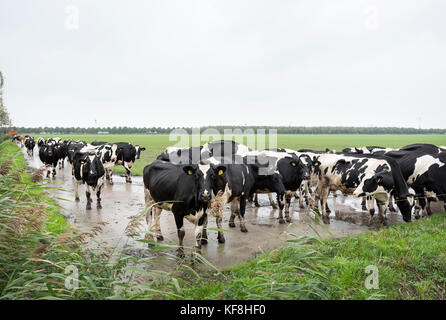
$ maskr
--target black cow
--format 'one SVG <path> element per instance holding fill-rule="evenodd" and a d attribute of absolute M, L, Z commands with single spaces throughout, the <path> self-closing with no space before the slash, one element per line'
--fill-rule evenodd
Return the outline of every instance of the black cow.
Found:
<path fill-rule="evenodd" d="M 58 149 L 56 148 L 56 144 L 52 142 L 49 142 L 42 145 L 39 150 L 39 157 L 42 162 L 45 166 L 47 173 L 47 177 L 50 177 L 51 170 L 51 166 L 53 168 L 52 170 L 53 178 L 56 174 L 56 168 L 59 160 Z"/>
<path fill-rule="evenodd" d="M 105 174 L 105 170 L 101 161 L 101 155 L 94 152 L 90 152 L 85 148 L 76 152 L 73 159 L 74 175 L 74 182 L 75 200 L 79 202 L 79 190 L 78 192 L 79 185 L 86 184 L 86 192 L 87 202 L 86 209 L 90 211 L 92 202 L 91 195 L 92 192 L 96 192 L 97 198 L 97 209 L 102 209 L 100 196 Z"/>
<path fill-rule="evenodd" d="M 185 234 L 183 223 L 184 223 L 184 217 L 195 224 L 195 232 L 196 246 L 200 249 L 203 227 L 203 223 L 206 218 L 206 211 L 208 202 L 211 198 L 211 187 L 210 182 L 213 168 L 208 165 L 197 164 L 185 165 L 179 165 L 160 160 L 156 160 L 151 164 L 146 166 L 143 171 L 143 180 L 145 188 L 145 199 L 146 209 L 153 205 L 155 206 L 147 211 L 146 218 L 149 230 L 146 238 L 153 241 L 153 230 L 155 230 L 158 240 L 162 240 L 162 236 L 159 223 L 159 219 L 162 209 L 173 211 L 178 233 L 179 243 L 178 255 L 184 256 L 183 241 Z M 155 225 L 152 225 L 152 209 L 155 209 Z"/>
<path fill-rule="evenodd" d="M 35 142 L 33 137 L 29 136 L 25 136 L 25 146 L 27 150 L 28 156 L 32 157 L 33 155 L 34 148 L 35 146 Z"/>
<path fill-rule="evenodd" d="M 129 143 L 125 142 L 119 142 L 117 143 L 113 143 L 117 146 L 116 153 L 116 160 L 115 165 L 123 165 L 126 171 L 126 182 L 131 183 L 132 181 L 131 176 L 131 172 L 130 170 L 134 163 L 136 159 L 140 159 L 140 152 L 146 148 L 137 146 L 136 147 Z"/>

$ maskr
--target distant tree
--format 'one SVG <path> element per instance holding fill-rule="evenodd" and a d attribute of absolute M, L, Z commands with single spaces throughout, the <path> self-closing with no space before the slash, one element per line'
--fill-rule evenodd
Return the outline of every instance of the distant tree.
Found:
<path fill-rule="evenodd" d="M 4 127 L 10 127 L 11 125 L 11 121 L 9 117 L 9 114 L 6 108 L 3 103 L 3 92 L 4 78 L 2 73 L 0 70 L 0 126 L 3 130 Z"/>

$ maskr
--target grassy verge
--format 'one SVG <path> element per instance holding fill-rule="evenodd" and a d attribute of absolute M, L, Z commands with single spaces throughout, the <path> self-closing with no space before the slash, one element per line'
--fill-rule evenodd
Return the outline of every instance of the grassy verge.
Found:
<path fill-rule="evenodd" d="M 408 224 L 403 224 L 351 237 L 335 240 L 316 241 L 310 244 L 289 245 L 269 253 L 262 254 L 256 259 L 225 272 L 224 276 L 205 280 L 183 290 L 183 297 L 191 299 L 371 299 L 444 299 L 446 295 L 446 215 L 442 214 Z M 377 283 L 366 278 L 372 275 L 370 270 L 366 271 L 367 266 L 375 266 L 378 273 Z M 365 287 L 365 282 L 370 283 L 369 289 Z M 373 288 L 374 282 L 378 284 L 378 289 Z"/>
<path fill-rule="evenodd" d="M 112 282 L 119 271 L 119 265 L 108 265 L 108 258 L 101 255 L 83 250 L 82 246 L 85 235 L 79 234 L 69 228 L 63 216 L 59 214 L 58 208 L 45 191 L 45 186 L 31 181 L 32 175 L 26 168 L 26 161 L 16 145 L 8 141 L 0 143 L 0 299 L 78 298 L 85 299 L 112 297 L 114 293 Z M 66 280 L 70 273 L 77 275 L 77 283 L 73 283 L 67 287 Z M 77 290 L 72 290 L 73 286 L 77 286 Z"/>

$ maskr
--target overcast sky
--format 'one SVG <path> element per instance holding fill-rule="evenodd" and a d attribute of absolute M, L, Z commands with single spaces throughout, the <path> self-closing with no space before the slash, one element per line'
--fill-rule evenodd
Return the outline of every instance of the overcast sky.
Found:
<path fill-rule="evenodd" d="M 226 124 L 230 125 L 381 126 L 418 127 L 419 116 L 423 128 L 446 128 L 446 1 L 368 1 L 364 0 L 336 1 L 191 0 L 107 1 L 1 0 L 0 5 L 0 70 L 5 74 L 4 101 L 16 126 L 94 126 L 96 120 L 98 126 L 197 126 Z"/>

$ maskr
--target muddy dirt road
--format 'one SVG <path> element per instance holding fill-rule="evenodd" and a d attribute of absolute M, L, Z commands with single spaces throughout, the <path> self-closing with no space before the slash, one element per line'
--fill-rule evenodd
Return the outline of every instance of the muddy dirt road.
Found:
<path fill-rule="evenodd" d="M 223 221 L 223 228 L 232 231 L 225 233 L 226 242 L 222 244 L 217 243 L 217 231 L 208 231 L 209 243 L 203 247 L 202 253 L 210 262 L 219 267 L 227 267 L 255 257 L 259 252 L 271 250 L 285 244 L 287 239 L 295 238 L 291 234 L 298 236 L 315 236 L 319 235 L 324 238 L 331 237 L 337 238 L 360 233 L 370 229 L 365 224 L 367 220 L 368 214 L 361 211 L 360 200 L 340 195 L 335 198 L 331 197 L 328 204 L 332 211 L 330 225 L 319 225 L 313 221 L 314 215 L 309 213 L 307 209 L 300 209 L 297 201 L 293 202 L 290 210 L 292 219 L 292 224 L 279 224 L 277 219 L 278 211 L 271 208 L 266 195 L 260 195 L 259 200 L 261 207 L 253 207 L 248 203 L 245 219 L 248 233 L 242 233 L 236 220 L 237 228 L 229 228 L 228 223 L 230 213 L 229 206 L 226 206 Z M 132 217 L 144 211 L 144 197 L 142 177 L 133 177 L 133 184 L 125 183 L 125 178 L 118 176 L 114 176 L 114 184 L 110 185 L 106 182 L 101 195 L 103 209 L 96 209 L 95 196 L 93 199 L 92 210 L 85 210 L 86 200 L 84 187 L 80 187 L 80 202 L 74 201 L 74 191 L 71 170 L 71 166 L 66 161 L 64 169 L 58 170 L 55 179 L 50 179 L 51 185 L 65 190 L 49 190 L 63 209 L 63 213 L 67 218 L 78 230 L 87 232 L 100 223 L 104 225 L 102 231 L 94 237 L 94 241 L 92 245 L 101 248 L 110 248 L 117 252 L 124 250 L 128 252 L 138 252 L 137 247 L 142 248 L 146 245 L 136 241 L 126 236 L 125 230 Z M 177 233 L 173 216 L 170 212 L 163 212 L 161 219 L 161 227 L 166 243 L 178 244 Z M 194 246 L 193 225 L 185 220 L 186 235 L 185 240 L 185 246 Z M 38 158 L 37 151 L 31 160 L 23 149 L 25 156 L 30 166 L 36 168 L 41 168 L 42 164 Z M 387 213 L 389 224 L 400 223 L 402 219 L 400 213 L 392 214 Z M 146 229 L 145 219 L 142 219 L 141 239 Z M 216 227 L 215 218 L 209 218 L 209 227 Z"/>

